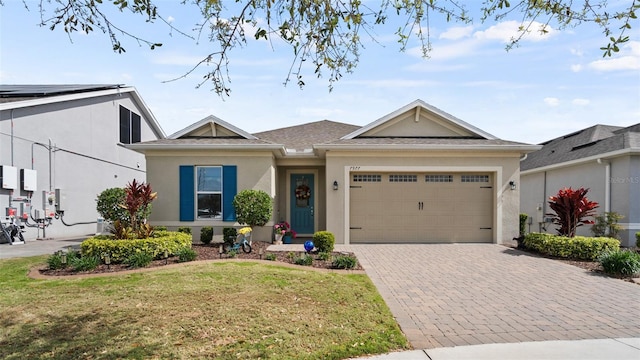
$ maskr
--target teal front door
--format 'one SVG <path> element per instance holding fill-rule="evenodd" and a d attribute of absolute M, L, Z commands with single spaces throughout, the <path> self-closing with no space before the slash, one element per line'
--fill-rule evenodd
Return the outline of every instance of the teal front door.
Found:
<path fill-rule="evenodd" d="M 315 197 L 314 190 L 314 174 L 290 174 L 290 184 L 291 191 L 290 198 L 291 228 L 300 234 L 314 234 L 314 201 Z"/>

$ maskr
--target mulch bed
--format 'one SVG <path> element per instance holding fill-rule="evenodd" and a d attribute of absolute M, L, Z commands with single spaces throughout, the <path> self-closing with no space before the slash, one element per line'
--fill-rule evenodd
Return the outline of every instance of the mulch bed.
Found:
<path fill-rule="evenodd" d="M 267 251 L 266 248 L 272 244 L 255 240 L 252 244 L 252 252 L 247 254 L 240 249 L 235 259 L 264 260 L 266 255 L 271 253 L 276 255 L 276 259 L 274 263 L 281 263 L 294 264 L 294 258 L 305 254 L 301 252 Z M 56 270 L 44 269 L 39 269 L 40 275 L 51 276 L 60 276 L 83 275 L 110 273 L 115 273 L 132 269 L 126 265 L 122 264 L 114 264 L 108 265 L 102 264 L 92 271 L 78 272 L 74 271 L 70 268 Z M 212 244 L 208 245 L 200 244 L 193 244 L 192 248 L 197 254 L 196 261 L 230 259 L 229 255 L 224 253 L 220 256 L 219 249 L 219 244 Z M 310 255 L 314 258 L 312 265 L 302 267 L 310 267 L 320 269 L 333 269 L 331 260 L 327 261 L 317 259 L 317 253 L 311 251 Z M 179 263 L 177 257 L 169 257 L 171 258 L 152 261 L 145 269 L 164 266 Z M 345 255 L 356 256 L 352 253 L 333 252 L 332 255 Z M 364 270 L 358 261 L 355 268 L 350 270 Z M 263 255 L 259 256 L 261 248 Z"/>

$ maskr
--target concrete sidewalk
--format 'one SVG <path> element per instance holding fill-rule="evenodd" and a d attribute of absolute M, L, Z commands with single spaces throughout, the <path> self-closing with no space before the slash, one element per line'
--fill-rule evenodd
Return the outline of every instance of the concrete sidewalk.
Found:
<path fill-rule="evenodd" d="M 488 344 L 440 348 L 425 350 L 419 350 L 391 353 L 358 359 L 381 360 L 510 360 L 514 359 L 523 360 L 606 360 L 610 359 L 623 360 L 640 360 L 640 338 L 620 338 L 614 339 L 578 340 L 574 341 L 552 341 L 530 342 L 499 344 Z"/>
<path fill-rule="evenodd" d="M 17 244 L 13 245 L 6 243 L 0 245 L 0 259 L 35 256 L 37 255 L 52 254 L 56 251 L 66 249 L 69 247 L 79 247 L 80 243 L 86 238 L 56 238 L 58 239 L 36 240 L 28 240 L 23 244 Z"/>

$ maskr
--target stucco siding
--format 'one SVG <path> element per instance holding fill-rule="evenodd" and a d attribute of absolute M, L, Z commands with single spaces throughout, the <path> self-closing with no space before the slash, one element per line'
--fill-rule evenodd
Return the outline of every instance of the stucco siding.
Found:
<path fill-rule="evenodd" d="M 275 162 L 270 152 L 232 152 L 222 153 L 218 152 L 214 154 L 204 151 L 198 152 L 154 152 L 147 154 L 147 180 L 158 194 L 158 198 L 153 202 L 153 211 L 149 219 L 153 225 L 161 225 L 173 228 L 180 226 L 191 226 L 195 238 L 199 238 L 199 229 L 203 226 L 216 226 L 216 235 L 220 233 L 222 227 L 236 227 L 240 225 L 235 222 L 227 222 L 220 220 L 197 220 L 190 222 L 179 221 L 179 169 L 180 165 L 199 166 L 213 166 L 232 165 L 237 166 L 237 190 L 252 189 L 266 191 L 273 199 L 275 190 L 274 182 L 277 177 L 275 173 Z M 271 232 L 270 224 L 262 228 L 255 229 L 254 239 L 270 240 Z"/>

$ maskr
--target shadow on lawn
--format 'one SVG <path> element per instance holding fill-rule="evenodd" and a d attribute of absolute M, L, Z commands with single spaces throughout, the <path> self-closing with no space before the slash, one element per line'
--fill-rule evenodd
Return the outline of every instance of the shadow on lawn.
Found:
<path fill-rule="evenodd" d="M 21 312 L 4 309 L 0 315 L 0 358 L 5 359 L 76 359 L 81 358 L 104 359 L 141 359 L 153 357 L 159 353 L 160 344 L 147 344 L 127 343 L 127 339 L 131 339 L 130 330 L 131 322 L 126 320 L 114 321 L 111 314 L 106 312 L 76 316 L 43 314 L 39 322 L 24 321 L 25 316 Z"/>

